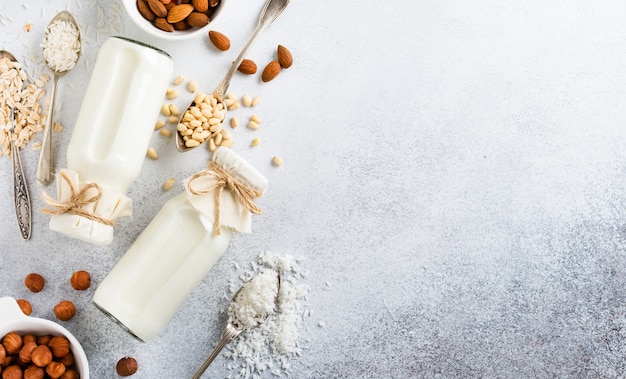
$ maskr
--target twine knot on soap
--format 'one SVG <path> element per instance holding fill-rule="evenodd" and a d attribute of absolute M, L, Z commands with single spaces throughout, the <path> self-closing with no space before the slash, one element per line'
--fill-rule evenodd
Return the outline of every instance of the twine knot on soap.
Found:
<path fill-rule="evenodd" d="M 215 220 L 213 226 L 213 235 L 220 235 L 220 202 L 222 192 L 225 188 L 232 193 L 240 204 L 241 204 L 250 212 L 257 215 L 261 214 L 261 209 L 253 202 L 256 198 L 260 197 L 262 193 L 251 188 L 240 181 L 223 168 L 211 161 L 208 168 L 193 175 L 189 180 L 187 185 L 190 193 L 194 195 L 207 195 L 215 190 Z M 213 177 L 215 182 L 202 188 L 193 188 L 193 181 L 204 176 Z"/>
<path fill-rule="evenodd" d="M 56 215 L 68 213 L 80 216 L 106 225 L 113 226 L 115 222 L 111 219 L 105 218 L 84 209 L 85 206 L 99 201 L 102 197 L 102 188 L 98 184 L 93 182 L 86 185 L 81 189 L 77 191 L 71 180 L 63 170 L 60 174 L 61 178 L 66 182 L 70 190 L 70 199 L 65 202 L 56 201 L 43 192 L 44 201 L 54 209 L 43 208 L 41 211 L 46 214 Z M 96 189 L 96 194 L 90 197 L 86 196 L 91 189 Z"/>

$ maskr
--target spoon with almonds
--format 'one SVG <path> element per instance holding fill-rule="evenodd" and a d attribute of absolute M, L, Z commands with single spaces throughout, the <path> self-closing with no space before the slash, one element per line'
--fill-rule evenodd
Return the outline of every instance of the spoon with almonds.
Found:
<path fill-rule="evenodd" d="M 234 295 L 228 309 L 229 318 L 227 323 L 221 334 L 219 342 L 197 372 L 192 377 L 192 379 L 199 379 L 208 367 L 217 356 L 224 346 L 241 334 L 244 330 L 248 330 L 257 327 L 263 323 L 275 309 L 276 304 L 280 288 L 280 275 L 275 271 L 271 270 L 267 270 L 260 273 L 245 283 Z"/>
<path fill-rule="evenodd" d="M 225 119 L 226 111 L 223 101 L 233 75 L 238 68 L 261 31 L 273 23 L 288 5 L 289 0 L 267 0 L 260 14 L 258 23 L 253 33 L 225 76 L 215 89 L 211 95 L 197 94 L 193 101 L 179 119 L 175 141 L 178 151 L 185 152 L 198 146 L 207 140 L 209 135 L 217 130 Z M 204 122 L 197 120 L 204 117 L 208 120 Z M 198 128 L 203 129 L 201 132 Z"/>

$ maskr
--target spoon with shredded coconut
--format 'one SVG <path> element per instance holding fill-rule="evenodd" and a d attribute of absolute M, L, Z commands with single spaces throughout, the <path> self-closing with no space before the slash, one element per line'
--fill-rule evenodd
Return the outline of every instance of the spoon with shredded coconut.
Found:
<path fill-rule="evenodd" d="M 224 346 L 235 338 L 244 331 L 254 328 L 262 324 L 275 309 L 275 305 L 277 300 L 280 286 L 280 276 L 275 270 L 266 270 L 261 272 L 243 285 L 235 294 L 228 308 L 228 322 L 221 334 L 219 342 L 197 372 L 192 377 L 192 379 L 199 379 L 208 367 L 217 356 Z"/>
<path fill-rule="evenodd" d="M 54 166 L 52 144 L 52 135 L 51 131 L 53 123 L 54 102 L 57 84 L 59 79 L 75 67 L 81 53 L 81 38 L 78 25 L 72 14 L 67 11 L 60 11 L 50 22 L 46 29 L 43 42 L 41 46 L 45 63 L 52 72 L 54 76 L 50 97 L 47 119 L 36 175 L 37 180 L 44 185 L 49 185 L 53 180 Z"/>

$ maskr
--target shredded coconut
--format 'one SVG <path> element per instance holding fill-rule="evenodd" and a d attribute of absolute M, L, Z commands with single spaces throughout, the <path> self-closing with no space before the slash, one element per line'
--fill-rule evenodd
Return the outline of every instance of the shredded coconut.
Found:
<path fill-rule="evenodd" d="M 250 269 L 241 274 L 242 280 L 246 281 L 268 270 L 280 273 L 280 284 L 275 312 L 270 313 L 267 319 L 257 327 L 246 330 L 228 346 L 224 356 L 231 361 L 227 366 L 232 373 L 228 378 L 257 378 L 263 372 L 268 372 L 276 376 L 291 373 L 291 360 L 301 356 L 302 348 L 300 341 L 300 332 L 308 313 L 305 303 L 308 287 L 301 282 L 305 276 L 299 262 L 289 255 L 283 256 L 267 252 L 259 254 L 257 262 L 251 263 Z"/>
<path fill-rule="evenodd" d="M 64 72 L 74 68 L 77 62 L 81 47 L 79 37 L 79 32 L 75 25 L 69 21 L 57 20 L 50 24 L 46 30 L 42 46 L 44 60 L 48 63 L 49 67 L 55 71 L 60 72 Z"/>
<path fill-rule="evenodd" d="M 265 321 L 269 314 L 273 312 L 278 288 L 278 277 L 276 271 L 272 270 L 265 270 L 243 285 L 241 289 L 236 295 L 229 307 L 228 312 L 230 322 L 245 330 L 256 327 Z"/>

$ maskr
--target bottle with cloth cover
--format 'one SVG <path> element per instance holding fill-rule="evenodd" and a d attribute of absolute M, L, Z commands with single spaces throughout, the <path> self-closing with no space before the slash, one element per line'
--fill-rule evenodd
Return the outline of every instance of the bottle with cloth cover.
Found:
<path fill-rule="evenodd" d="M 52 215 L 49 224 L 51 229 L 69 236 L 98 245 L 108 245 L 113 241 L 115 219 L 132 214 L 132 201 L 124 194 L 140 173 L 164 96 L 173 73 L 173 61 L 167 53 L 148 45 L 121 37 L 111 37 L 105 41 L 99 52 L 74 128 L 67 150 L 67 168 L 57 173 L 57 200 L 44 196 L 49 206 L 44 212 Z"/>
<path fill-rule="evenodd" d="M 213 154 L 208 168 L 195 174 L 183 182 L 184 191 L 166 203 L 98 287 L 94 295 L 94 302 L 98 308 L 111 317 L 134 336 L 143 341 L 151 340 L 162 330 L 187 298 L 226 250 L 234 232 L 247 233 L 251 232 L 251 214 L 260 214 L 260 210 L 253 201 L 266 191 L 267 179 L 251 165 L 229 148 L 219 147 Z"/>

